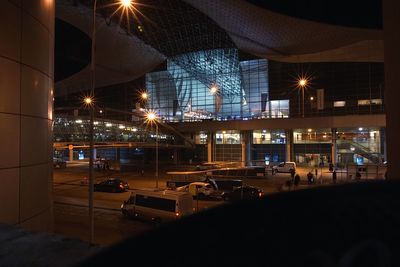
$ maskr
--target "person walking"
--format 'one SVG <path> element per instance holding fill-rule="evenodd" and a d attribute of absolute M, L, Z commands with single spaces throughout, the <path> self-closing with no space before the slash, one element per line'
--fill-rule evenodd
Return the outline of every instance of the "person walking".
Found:
<path fill-rule="evenodd" d="M 308 184 L 312 184 L 314 182 L 313 175 L 311 172 L 308 172 L 307 176 L 308 182 Z"/>
<path fill-rule="evenodd" d="M 336 171 L 335 169 L 332 173 L 332 180 L 335 185 L 337 178 L 337 176 Z"/>
<path fill-rule="evenodd" d="M 291 178 L 292 182 L 294 182 L 295 174 L 295 170 L 294 169 L 290 169 Z"/>
<path fill-rule="evenodd" d="M 332 172 L 333 170 L 334 165 L 331 163 L 329 163 L 329 172 Z"/>

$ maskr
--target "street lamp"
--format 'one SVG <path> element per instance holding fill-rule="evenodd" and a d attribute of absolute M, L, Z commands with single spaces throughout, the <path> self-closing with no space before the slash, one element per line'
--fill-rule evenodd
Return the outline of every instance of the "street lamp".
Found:
<path fill-rule="evenodd" d="M 92 34 L 91 57 L 91 84 L 90 97 L 85 97 L 84 102 L 90 109 L 90 128 L 89 132 L 90 136 L 89 155 L 89 199 L 88 203 L 89 207 L 89 224 L 90 226 L 89 239 L 91 243 L 94 243 L 94 223 L 93 200 L 93 192 L 94 182 L 93 167 L 94 145 L 94 101 L 95 79 L 95 58 L 96 36 L 96 18 L 97 0 L 93 0 Z M 122 11 L 128 14 L 127 10 L 132 10 L 132 0 L 120 0 L 118 10 L 122 8 Z"/>
<path fill-rule="evenodd" d="M 297 83 L 298 89 L 299 87 L 302 91 L 302 116 L 304 119 L 304 90 L 306 87 L 308 83 L 308 80 L 305 78 L 299 78 L 298 81 L 298 85 Z"/>
<path fill-rule="evenodd" d="M 141 97 L 143 101 L 147 101 L 148 97 L 148 93 L 146 92 L 142 92 L 141 95 Z"/>
<path fill-rule="evenodd" d="M 158 167 L 158 130 L 158 121 L 156 112 L 152 111 L 148 111 L 146 115 L 146 119 L 147 123 L 153 124 L 154 123 L 156 127 L 156 188 L 158 188 L 158 172 L 159 174 Z"/>
<path fill-rule="evenodd" d="M 210 88 L 209 90 L 211 95 L 214 96 L 215 114 L 216 119 L 217 117 L 217 116 L 221 103 L 220 104 L 221 100 L 219 93 L 219 89 L 217 85 L 213 84 Z"/>

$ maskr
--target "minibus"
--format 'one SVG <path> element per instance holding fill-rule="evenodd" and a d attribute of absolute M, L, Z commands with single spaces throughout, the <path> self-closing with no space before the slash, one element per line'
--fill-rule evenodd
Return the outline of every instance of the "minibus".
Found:
<path fill-rule="evenodd" d="M 147 220 L 151 220 L 153 222 L 158 223 L 175 220 L 193 213 L 193 200 L 192 195 L 188 192 L 181 192 L 172 190 L 152 189 L 133 189 L 129 198 L 121 206 L 121 211 L 124 216 L 129 217 Z"/>

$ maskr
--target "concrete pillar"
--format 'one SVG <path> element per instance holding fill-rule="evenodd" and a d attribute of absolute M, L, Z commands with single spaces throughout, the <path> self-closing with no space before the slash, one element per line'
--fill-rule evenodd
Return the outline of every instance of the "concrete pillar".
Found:
<path fill-rule="evenodd" d="M 245 150 L 246 148 L 246 166 L 251 166 L 252 164 L 252 160 L 253 160 L 251 152 L 253 143 L 253 133 L 252 131 L 248 131 L 247 134 L 247 140 Z"/>
<path fill-rule="evenodd" d="M 241 165 L 242 167 L 247 166 L 251 166 L 252 164 L 251 160 L 251 156 L 252 136 L 252 132 L 250 131 L 242 131 L 241 134 Z"/>
<path fill-rule="evenodd" d="M 51 231 L 53 227 L 52 200 L 52 169 L 53 135 L 52 131 L 54 74 L 54 42 L 55 0 L 32 0 L 30 1 L 1 1 L 0 14 L 0 145 L 1 149 L 0 158 L 0 180 L 4 186 L 0 186 L 0 203 L 2 203 L 0 210 L 0 223 L 12 224 L 36 231 Z"/>
<path fill-rule="evenodd" d="M 381 128 L 380 131 L 380 153 L 383 154 L 383 161 L 386 161 L 387 159 L 387 149 L 386 142 L 386 133 L 385 128 Z"/>
<path fill-rule="evenodd" d="M 245 164 L 246 162 L 246 155 L 245 151 L 246 149 L 246 145 L 244 141 L 242 141 L 241 144 L 241 161 L 240 166 L 243 167 L 247 164 Z"/>
<path fill-rule="evenodd" d="M 214 132 L 210 132 L 209 134 L 208 132 L 207 145 L 207 160 L 208 162 L 212 162 L 214 159 L 213 155 L 214 153 Z"/>
<path fill-rule="evenodd" d="M 74 159 L 73 155 L 74 155 L 73 151 L 74 153 L 73 147 L 69 147 L 68 151 L 69 149 L 69 161 L 73 161 Z"/>
<path fill-rule="evenodd" d="M 285 161 L 295 161 L 291 159 L 293 158 L 292 157 L 293 139 L 293 131 L 291 130 L 285 130 L 286 143 L 285 146 Z"/>
<path fill-rule="evenodd" d="M 398 154 L 400 150 L 400 140 L 399 135 L 400 125 L 398 121 L 400 117 L 400 109 L 397 107 L 400 99 L 400 85 L 399 81 L 400 73 L 400 35 L 398 31 L 398 27 L 400 24 L 400 1 L 384 0 L 383 5 L 384 44 L 385 84 L 385 98 L 386 122 L 387 161 L 387 179 L 400 179 L 400 164 L 398 164 Z"/>
<path fill-rule="evenodd" d="M 337 163 L 337 144 L 336 139 L 337 141 L 337 136 L 336 132 L 337 130 L 336 128 L 332 128 L 331 131 L 332 138 L 331 147 L 331 157 L 332 163 L 335 167 Z"/>
<path fill-rule="evenodd" d="M 120 148 L 116 148 L 115 151 L 115 160 L 118 161 L 120 160 Z M 95 152 L 94 155 L 96 154 Z"/>

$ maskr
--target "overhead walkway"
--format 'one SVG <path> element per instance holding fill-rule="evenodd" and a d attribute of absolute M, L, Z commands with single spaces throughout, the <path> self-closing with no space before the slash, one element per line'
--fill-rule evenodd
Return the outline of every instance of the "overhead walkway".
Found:
<path fill-rule="evenodd" d="M 194 147 L 193 141 L 187 138 L 173 127 L 162 122 L 158 122 L 159 130 L 157 139 L 156 131 L 156 127 L 144 123 L 143 117 L 137 116 L 130 112 L 122 112 L 128 114 L 120 114 L 119 120 L 109 119 L 105 113 L 113 110 L 110 109 L 106 110 L 102 110 L 94 120 L 94 148 L 155 148 L 157 144 L 161 148 Z M 72 147 L 82 149 L 89 148 L 90 138 L 90 118 L 88 112 L 83 110 L 75 111 L 72 110 L 73 114 L 66 113 L 62 114 L 56 114 L 53 123 L 53 147 L 57 150 L 67 149 Z"/>

